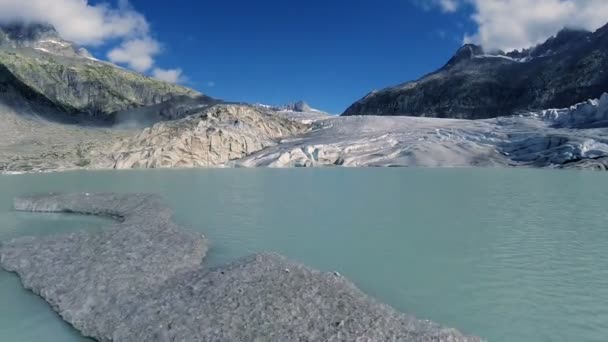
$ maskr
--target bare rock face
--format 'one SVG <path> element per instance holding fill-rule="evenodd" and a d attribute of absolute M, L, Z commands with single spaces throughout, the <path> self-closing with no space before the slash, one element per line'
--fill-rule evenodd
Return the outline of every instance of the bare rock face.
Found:
<path fill-rule="evenodd" d="M 234 159 L 238 159 L 269 146 L 275 145 L 280 138 L 305 132 L 309 129 L 309 125 L 290 120 L 265 110 L 243 105 L 226 105 L 222 104 L 203 109 L 200 113 L 192 115 L 180 120 L 158 123 L 133 137 L 124 139 L 115 144 L 109 152 L 104 152 L 102 159 L 96 166 L 107 168 L 125 169 L 130 168 L 191 167 L 197 167 L 219 165 Z"/>
<path fill-rule="evenodd" d="M 84 194 L 60 195 L 51 194 L 29 196 L 17 199 L 14 204 L 17 210 L 52 212 L 73 212 L 116 217 L 122 222 L 97 235 L 83 232 L 47 237 L 33 237 L 16 239 L 0 246 L 0 265 L 7 270 L 18 273 L 24 286 L 43 297 L 64 319 L 85 335 L 103 341 L 402 341 L 456 342 L 481 340 L 401 313 L 368 297 L 338 273 L 316 271 L 272 253 L 257 254 L 215 269 L 206 269 L 200 265 L 206 250 L 205 238 L 182 230 L 170 221 L 171 212 L 152 195 Z"/>

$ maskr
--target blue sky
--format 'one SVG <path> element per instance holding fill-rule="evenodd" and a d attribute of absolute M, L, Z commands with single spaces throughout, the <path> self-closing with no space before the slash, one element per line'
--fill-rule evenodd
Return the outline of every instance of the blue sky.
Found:
<path fill-rule="evenodd" d="M 487 50 L 500 49 L 506 50 L 526 48 L 543 41 L 565 27 L 594 30 L 606 24 L 608 16 L 608 0 L 198 0 L 151 1 L 147 0 L 34 0 L 0 1 L 0 23 L 20 20 L 51 23 L 62 36 L 86 47 L 98 57 L 163 80 L 184 84 L 223 100 L 280 104 L 304 99 L 316 108 L 339 114 L 350 104 L 371 91 L 417 78 L 442 66 L 465 41 L 480 44 Z"/>
<path fill-rule="evenodd" d="M 350 104 L 372 90 L 414 79 L 443 65 L 461 44 L 464 33 L 474 28 L 467 12 L 449 13 L 427 10 L 408 1 L 398 0 L 371 1 L 323 0 L 290 1 L 280 0 L 248 1 L 239 0 L 199 1 L 173 0 L 170 6 L 164 1 L 130 0 L 134 9 L 143 14 L 150 24 L 152 36 L 162 43 L 162 52 L 156 58 L 156 64 L 182 68 L 186 79 L 185 84 L 207 94 L 224 100 L 281 104 L 302 99 L 320 109 L 339 114 Z M 102 57 L 106 52 L 103 47 L 93 50 Z"/>

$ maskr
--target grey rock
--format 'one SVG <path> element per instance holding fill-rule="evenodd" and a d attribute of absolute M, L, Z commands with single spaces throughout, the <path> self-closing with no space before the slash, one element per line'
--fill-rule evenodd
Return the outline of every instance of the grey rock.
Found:
<path fill-rule="evenodd" d="M 604 72 L 608 67 L 608 25 L 593 33 L 584 31 L 564 30 L 545 42 L 531 49 L 506 53 L 501 51 L 487 52 L 481 46 L 464 45 L 447 64 L 438 70 L 414 81 L 372 92 L 349 107 L 342 115 L 383 115 L 418 116 L 448 118 L 481 119 L 512 115 L 527 111 L 535 111 L 551 108 L 562 108 L 592 98 L 599 98 L 603 92 L 608 91 L 608 73 Z"/>
<path fill-rule="evenodd" d="M 314 111 L 306 102 L 302 101 L 296 101 L 298 102 L 291 103 L 281 107 L 281 110 L 285 110 L 297 112 L 310 112 Z"/>
<path fill-rule="evenodd" d="M 51 237 L 20 238 L 0 246 L 0 265 L 6 269 L 18 273 L 25 287 L 44 297 L 61 316 L 84 334 L 102 341 L 451 341 L 480 341 L 480 338 L 466 336 L 453 329 L 443 328 L 432 322 L 418 320 L 377 302 L 364 294 L 345 278 L 332 273 L 316 271 L 272 253 L 263 253 L 244 258 L 228 265 L 212 269 L 201 267 L 200 262 L 206 250 L 204 239 L 181 230 L 171 223 L 169 210 L 161 205 L 156 197 L 146 195 L 80 194 L 29 196 L 15 200 L 15 209 L 33 211 L 64 211 L 111 216 L 120 219 L 121 223 L 98 235 L 81 232 Z"/>
<path fill-rule="evenodd" d="M 202 270 L 182 275 L 168 281 L 155 292 L 142 299 L 143 304 L 116 330 L 114 341 L 480 341 L 476 338 L 465 336 L 453 329 L 443 328 L 436 324 L 399 313 L 390 307 L 379 303 L 364 294 L 344 277 L 337 277 L 331 272 L 320 272 L 290 261 L 275 253 L 263 253 L 246 257 L 228 265 L 210 270 Z"/>
<path fill-rule="evenodd" d="M 242 105 L 221 104 L 206 108 L 183 119 L 158 123 L 134 136 L 120 140 L 104 153 L 106 157 L 94 161 L 92 167 L 123 169 L 128 168 L 193 167 L 221 165 L 231 160 L 242 158 L 254 152 L 277 144 L 281 138 L 301 134 L 309 129 L 309 125 L 288 119 L 268 110 Z"/>
<path fill-rule="evenodd" d="M 25 237 L 2 243 L 0 251 L 0 263 L 6 270 L 15 272 L 19 275 L 24 286 L 43 297 L 63 318 L 86 336 L 91 336 L 101 340 L 110 340 L 114 328 L 126 319 L 132 310 L 139 304 L 138 297 L 180 273 L 199 266 L 207 250 L 206 240 L 198 234 L 191 233 L 181 229 L 171 221 L 171 211 L 161 203 L 157 196 L 141 194 L 120 195 L 116 194 L 48 194 L 27 196 L 15 200 L 15 209 L 23 211 L 52 212 L 69 212 L 113 217 L 121 221 L 98 234 L 84 231 L 62 235 L 43 237 Z"/>

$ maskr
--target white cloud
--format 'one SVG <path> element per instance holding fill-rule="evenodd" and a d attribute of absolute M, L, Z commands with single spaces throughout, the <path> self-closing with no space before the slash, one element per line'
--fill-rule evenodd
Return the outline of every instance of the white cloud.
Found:
<path fill-rule="evenodd" d="M 444 12 L 448 13 L 452 13 L 457 11 L 460 5 L 461 0 L 411 0 L 414 4 L 420 7 L 425 10 L 431 10 L 435 8 L 438 8 Z"/>
<path fill-rule="evenodd" d="M 509 50 L 525 48 L 541 43 L 563 28 L 585 29 L 593 31 L 608 23 L 608 0 L 412 0 L 421 7 L 427 9 L 437 8 L 444 12 L 454 12 L 462 8 L 473 9 L 472 19 L 477 25 L 477 32 L 465 36 L 464 41 L 483 45 L 487 49 L 498 49 Z"/>
<path fill-rule="evenodd" d="M 148 70 L 154 65 L 154 61 L 153 57 L 160 52 L 160 44 L 156 41 L 148 37 L 140 39 L 136 39 L 124 41 L 121 45 L 111 50 L 108 54 L 109 60 L 115 63 L 120 63 L 128 65 L 131 68 L 140 72 L 144 72 Z"/>
<path fill-rule="evenodd" d="M 89 5 L 86 0 L 0 0 L 0 21 L 13 21 L 17 20 L 46 22 L 51 24 L 67 39 L 83 45 L 94 45 L 101 44 L 109 39 L 148 35 L 149 25 L 144 16 L 133 9 L 126 0 L 120 0 L 117 7 L 112 7 L 107 4 Z"/>
<path fill-rule="evenodd" d="M 152 72 L 153 77 L 167 82 L 174 83 L 182 83 L 186 81 L 185 77 L 183 75 L 182 69 L 176 68 L 178 69 L 165 69 L 155 68 Z"/>
<path fill-rule="evenodd" d="M 465 41 L 478 43 L 489 49 L 497 48 L 507 50 L 526 48 L 542 42 L 556 33 L 564 27 L 594 30 L 606 24 L 608 20 L 608 1 L 604 0 L 465 0 L 472 3 L 476 12 L 473 16 L 473 20 L 478 24 L 478 29 L 475 34 L 465 37 Z"/>
<path fill-rule="evenodd" d="M 107 2 L 91 5 L 88 0 L 0 0 L 0 22 L 12 22 L 16 21 L 35 22 L 42 22 L 52 24 L 64 39 L 73 41 L 81 45 L 91 46 L 116 43 L 120 45 L 109 49 L 108 58 L 112 62 L 124 64 L 133 69 L 140 72 L 146 72 L 155 66 L 154 58 L 161 50 L 160 43 L 151 37 L 149 24 L 145 17 L 131 6 L 127 0 L 118 0 L 117 6 L 113 6 Z"/>
<path fill-rule="evenodd" d="M 445 12 L 454 12 L 458 9 L 459 5 L 459 4 L 458 0 L 439 0 L 439 5 L 441 9 Z"/>

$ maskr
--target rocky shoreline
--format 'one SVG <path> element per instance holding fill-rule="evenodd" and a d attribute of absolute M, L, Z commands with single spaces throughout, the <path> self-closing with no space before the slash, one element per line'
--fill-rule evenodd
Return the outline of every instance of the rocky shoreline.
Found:
<path fill-rule="evenodd" d="M 143 194 L 94 194 L 83 193 L 31 195 L 15 199 L 15 210 L 35 212 L 66 212 L 114 217 L 118 223 L 97 234 L 84 231 L 45 237 L 24 237 L 0 244 L 0 265 L 7 270 L 18 274 L 24 286 L 43 297 L 61 317 L 85 335 L 103 341 L 291 341 L 300 340 L 333 341 L 481 341 L 454 330 L 401 313 L 365 295 L 348 280 L 336 272 L 319 272 L 273 253 L 256 254 L 217 268 L 207 269 L 202 261 L 207 251 L 207 240 L 202 236 L 188 232 L 171 221 L 172 212 L 156 196 Z"/>

